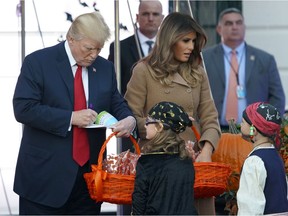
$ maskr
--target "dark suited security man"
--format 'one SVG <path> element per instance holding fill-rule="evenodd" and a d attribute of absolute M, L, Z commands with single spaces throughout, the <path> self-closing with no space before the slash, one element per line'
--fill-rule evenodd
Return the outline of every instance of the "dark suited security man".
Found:
<path fill-rule="evenodd" d="M 14 184 L 14 191 L 20 196 L 19 209 L 19 215 L 99 215 L 102 202 L 97 203 L 90 198 L 83 174 L 91 171 L 90 164 L 95 164 L 101 147 L 106 138 L 106 129 L 90 129 L 84 128 L 94 122 L 98 113 L 105 110 L 115 116 L 119 121 L 113 130 L 118 133 L 117 137 L 128 137 L 136 125 L 136 121 L 126 102 L 118 91 L 114 65 L 109 61 L 98 55 L 110 35 L 110 30 L 99 12 L 94 12 L 81 15 L 74 20 L 66 35 L 67 40 L 54 46 L 36 51 L 25 57 L 16 86 L 13 99 L 13 107 L 16 120 L 24 125 L 23 134 L 16 169 Z M 74 103 L 79 97 L 74 98 L 77 77 L 82 78 L 83 106 L 86 108 L 80 109 L 74 108 Z M 88 142 L 81 141 L 73 143 L 79 136 L 75 132 L 80 130 L 84 133 L 84 137 Z M 73 148 L 74 144 L 85 144 L 85 149 L 77 151 Z M 73 156 L 80 152 L 81 162 Z"/>
<path fill-rule="evenodd" d="M 277 107 L 281 114 L 283 114 L 285 109 L 285 96 L 280 77 L 274 57 L 270 54 L 264 51 L 248 45 L 245 41 L 245 25 L 244 18 L 240 10 L 233 8 L 228 8 L 220 13 L 217 28 L 217 32 L 221 37 L 222 42 L 212 47 L 203 50 L 203 56 L 208 77 L 210 82 L 211 90 L 219 116 L 220 125 L 222 129 L 227 129 L 228 124 L 225 118 L 228 86 L 228 74 L 230 70 L 231 60 L 231 50 L 236 49 L 238 62 L 239 66 L 238 71 L 238 86 L 236 91 L 238 95 L 238 118 L 235 122 L 240 123 L 243 110 L 250 104 L 261 101 L 269 103 Z"/>
<path fill-rule="evenodd" d="M 136 20 L 139 26 L 135 34 L 121 41 L 120 42 L 120 57 L 121 91 L 122 95 L 124 95 L 126 91 L 126 86 L 130 79 L 133 65 L 142 57 L 146 56 L 148 54 L 149 46 L 145 41 L 151 41 L 155 42 L 156 35 L 159 27 L 164 17 L 162 13 L 162 5 L 160 1 L 156 0 L 151 1 L 142 0 L 139 5 L 138 10 L 138 14 L 136 14 Z M 114 62 L 114 42 L 110 44 L 108 60 Z M 137 47 L 137 41 L 139 45 L 141 57 L 139 54 Z"/>

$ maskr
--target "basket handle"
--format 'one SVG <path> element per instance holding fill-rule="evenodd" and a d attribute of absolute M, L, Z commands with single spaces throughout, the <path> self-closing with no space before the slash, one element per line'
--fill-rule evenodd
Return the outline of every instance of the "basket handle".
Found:
<path fill-rule="evenodd" d="M 97 187 L 96 194 L 97 199 L 102 200 L 103 196 L 103 186 L 102 182 L 103 176 L 101 176 L 107 173 L 104 173 L 102 169 L 103 155 L 105 151 L 107 145 L 111 138 L 117 134 L 119 132 L 114 132 L 108 136 L 101 148 L 99 153 L 98 162 L 95 179 L 96 189 Z M 132 135 L 130 135 L 130 139 L 132 142 L 135 148 L 137 154 L 140 155 L 140 149 L 138 144 L 135 139 Z"/>
<path fill-rule="evenodd" d="M 191 128 L 194 133 L 196 140 L 197 141 L 201 140 L 200 139 L 200 133 L 199 133 L 194 125 L 192 125 Z"/>
<path fill-rule="evenodd" d="M 107 145 L 111 138 L 117 134 L 119 132 L 114 132 L 110 134 L 105 141 L 102 146 L 99 153 L 98 162 L 98 169 L 101 169 L 102 170 L 103 155 L 105 151 Z M 141 153 L 140 148 L 136 140 L 135 139 L 132 135 L 130 135 L 130 139 L 132 142 L 135 148 L 137 154 L 140 155 Z"/>

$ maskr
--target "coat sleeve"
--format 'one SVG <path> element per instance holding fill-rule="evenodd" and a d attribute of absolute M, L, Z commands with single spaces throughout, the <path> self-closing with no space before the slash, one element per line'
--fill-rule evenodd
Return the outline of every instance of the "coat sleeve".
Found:
<path fill-rule="evenodd" d="M 197 112 L 199 116 L 200 121 L 199 121 L 201 129 L 201 136 L 200 143 L 203 141 L 208 141 L 214 146 L 214 150 L 216 147 L 221 133 L 218 118 L 218 113 L 213 100 L 207 75 L 204 71 L 203 74 L 203 79 L 201 84 L 200 97 L 200 101 L 199 103 Z"/>
<path fill-rule="evenodd" d="M 56 67 L 50 67 L 52 65 L 57 65 L 56 61 L 48 55 L 46 53 L 46 59 L 44 56 L 46 52 L 38 51 L 37 54 L 33 53 L 27 56 L 24 61 L 16 85 L 13 97 L 13 104 L 14 114 L 17 121 L 30 127 L 38 129 L 62 137 L 66 136 L 70 123 L 73 107 L 73 105 L 67 93 L 67 89 L 59 72 Z M 67 74 L 67 78 L 69 78 L 73 81 L 73 76 L 70 68 L 65 67 L 65 73 Z M 50 66 L 47 62 L 53 62 Z"/>
<path fill-rule="evenodd" d="M 140 138 L 145 138 L 146 136 L 146 131 L 144 126 L 145 124 L 145 117 L 143 113 L 143 111 L 145 108 L 145 103 L 147 99 L 147 79 L 145 74 L 149 72 L 144 70 L 144 64 L 140 63 L 140 64 L 136 65 L 133 71 L 132 76 L 127 86 L 127 90 L 125 96 L 124 96 L 127 101 L 129 106 L 132 110 L 135 118 L 136 118 Z"/>
<path fill-rule="evenodd" d="M 269 80 L 268 78 L 269 84 L 269 95 L 268 102 L 278 108 L 281 114 L 283 115 L 285 111 L 285 94 L 282 85 L 281 80 L 278 69 L 276 63 L 275 58 L 272 56 L 270 56 L 270 64 L 268 65 L 269 75 Z"/>

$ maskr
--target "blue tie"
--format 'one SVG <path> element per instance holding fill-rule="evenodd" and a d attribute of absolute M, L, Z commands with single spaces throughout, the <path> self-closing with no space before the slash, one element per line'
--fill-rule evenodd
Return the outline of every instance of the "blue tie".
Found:
<path fill-rule="evenodd" d="M 149 46 L 148 51 L 148 55 L 150 53 L 152 49 L 152 45 L 154 42 L 150 40 L 148 40 L 147 42 L 146 40 L 146 44 Z"/>

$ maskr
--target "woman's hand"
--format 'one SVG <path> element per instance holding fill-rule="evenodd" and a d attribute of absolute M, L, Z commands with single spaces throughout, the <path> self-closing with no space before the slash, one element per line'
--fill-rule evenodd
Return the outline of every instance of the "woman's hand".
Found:
<path fill-rule="evenodd" d="M 198 156 L 196 158 L 195 162 L 211 162 L 212 160 L 212 156 L 213 148 L 211 143 L 207 141 L 206 141 Z"/>

